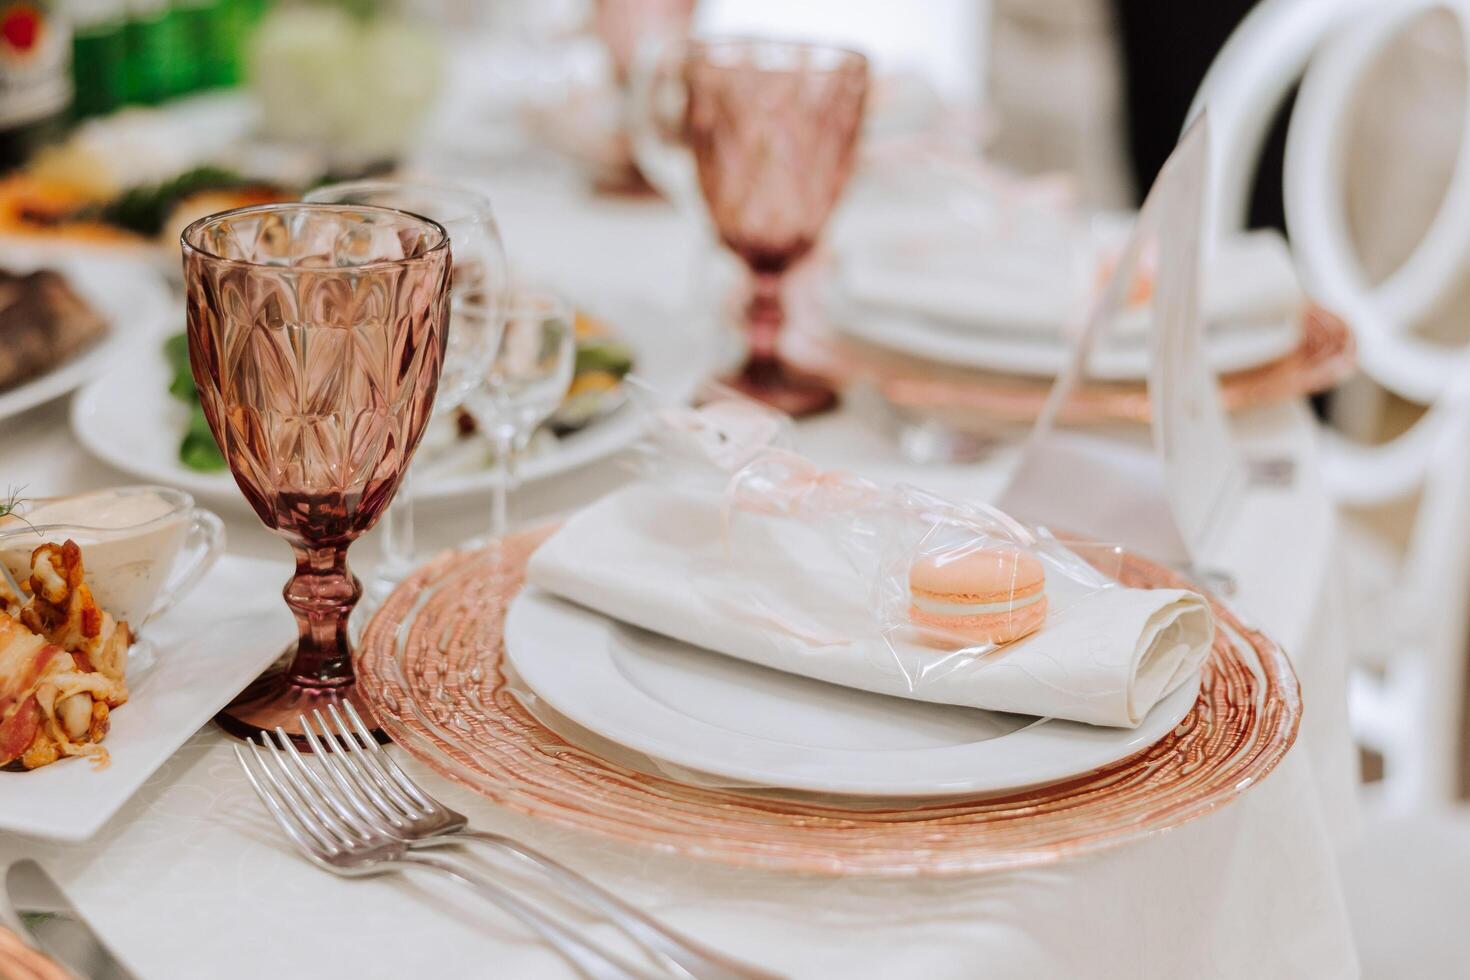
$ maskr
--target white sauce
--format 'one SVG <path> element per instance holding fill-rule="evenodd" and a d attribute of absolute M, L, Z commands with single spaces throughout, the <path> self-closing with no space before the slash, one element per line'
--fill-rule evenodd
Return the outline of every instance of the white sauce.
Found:
<path fill-rule="evenodd" d="M 189 513 L 164 496 L 151 491 L 105 490 L 48 501 L 24 511 L 25 523 L 44 530 L 34 531 L 18 520 L 0 521 L 0 559 L 20 582 L 30 577 L 30 557 L 35 548 L 46 542 L 61 543 L 70 538 L 81 547 L 87 583 L 101 608 L 138 629 L 155 604 L 185 537 Z"/>

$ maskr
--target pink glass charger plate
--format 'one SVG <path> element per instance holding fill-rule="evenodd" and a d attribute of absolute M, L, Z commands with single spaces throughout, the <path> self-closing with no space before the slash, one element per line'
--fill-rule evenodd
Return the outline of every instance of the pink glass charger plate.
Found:
<path fill-rule="evenodd" d="M 1051 381 L 951 367 L 895 353 L 822 329 L 793 339 L 791 354 L 793 362 L 847 382 L 870 381 L 889 403 L 908 409 L 984 417 L 1001 422 L 1029 424 L 1037 418 L 1051 390 Z M 1221 397 L 1227 410 L 1236 411 L 1276 404 L 1325 391 L 1349 377 L 1356 365 L 1356 349 L 1351 330 L 1343 320 L 1319 306 L 1309 305 L 1302 313 L 1302 338 L 1296 349 L 1281 358 L 1254 368 L 1220 376 Z M 1084 383 L 1062 411 L 1064 421 L 1083 424 L 1122 421 L 1148 423 L 1150 416 L 1149 399 L 1143 383 L 1093 382 Z"/>
<path fill-rule="evenodd" d="M 520 588 L 526 558 L 553 529 L 547 526 L 509 538 L 499 573 L 486 554 L 443 553 L 397 588 L 369 625 L 357 654 L 358 683 L 383 727 L 402 747 L 434 770 L 506 807 L 569 827 L 674 854 L 738 865 L 804 873 L 912 876 L 979 873 L 1032 866 L 1114 846 L 1181 824 L 1228 802 L 1268 774 L 1294 743 L 1301 715 L 1300 691 L 1293 669 L 1278 645 L 1247 628 L 1225 607 L 1211 599 L 1220 626 L 1195 707 L 1165 739 L 1125 761 L 1079 778 L 1002 797 L 933 800 L 855 810 L 832 800 L 691 785 L 610 762 L 547 729 L 512 693 L 502 672 L 502 625 L 507 603 Z M 1180 587 L 1178 575 L 1131 554 L 1125 558 L 1123 582 L 1139 587 Z"/>

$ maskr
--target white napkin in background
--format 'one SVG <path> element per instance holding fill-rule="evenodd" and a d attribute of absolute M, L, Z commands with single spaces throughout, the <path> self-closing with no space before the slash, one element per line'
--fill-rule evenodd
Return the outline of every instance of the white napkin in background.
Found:
<path fill-rule="evenodd" d="M 837 243 L 839 260 L 834 294 L 841 305 L 919 314 L 956 330 L 977 330 L 1060 339 L 1082 316 L 1101 275 L 1101 263 L 1126 239 L 1127 222 L 1115 217 L 1097 220 L 1092 230 L 1020 230 L 1006 236 L 953 222 L 890 235 L 868 232 Z M 1202 308 L 1205 322 L 1212 330 L 1296 320 L 1304 300 L 1289 251 L 1280 234 L 1269 229 L 1226 237 L 1204 271 Z M 1112 338 L 1141 338 L 1147 334 L 1151 316 L 1146 302 L 1121 313 Z"/>
<path fill-rule="evenodd" d="M 621 621 L 747 661 L 841 685 L 894 696 L 1124 727 L 1136 727 L 1156 702 L 1192 677 L 1207 655 L 1213 638 L 1213 618 L 1203 598 L 1187 591 L 1110 588 L 1077 597 L 1063 594 L 1071 583 L 1048 578 L 1048 595 L 1060 609 L 1040 631 L 982 659 L 910 644 L 888 645 L 872 622 L 871 588 L 827 539 L 794 521 L 740 514 L 738 573 L 727 558 L 722 533 L 722 497 L 717 493 L 638 484 L 616 492 L 575 515 L 531 556 L 527 577 L 533 585 Z"/>

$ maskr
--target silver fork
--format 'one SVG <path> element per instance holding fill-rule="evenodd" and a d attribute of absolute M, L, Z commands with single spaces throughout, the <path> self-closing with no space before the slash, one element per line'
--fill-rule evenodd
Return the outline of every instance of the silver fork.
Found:
<path fill-rule="evenodd" d="M 344 877 L 368 876 L 413 867 L 433 870 L 469 887 L 536 932 L 591 980 L 646 980 L 648 974 L 630 967 L 579 938 L 554 920 L 494 882 L 447 861 L 427 855 L 411 853 L 404 843 L 379 833 L 338 802 L 317 795 L 304 782 L 281 751 L 273 747 L 263 749 L 250 742 L 250 750 L 236 745 L 236 756 L 251 785 L 276 822 L 304 856 L 318 866 Z"/>
<path fill-rule="evenodd" d="M 504 835 L 471 829 L 465 816 L 440 803 L 415 783 L 377 743 L 351 705 L 346 703 L 346 719 L 335 705 L 328 707 L 336 726 L 330 728 L 319 710 L 301 720 L 302 731 L 339 793 L 357 815 L 380 833 L 415 849 L 474 841 L 497 848 L 532 866 L 580 901 L 596 909 L 674 975 L 701 980 L 779 980 L 778 976 L 711 950 L 679 934 L 574 871 L 522 843 Z M 313 770 L 302 763 L 299 754 L 294 757 L 311 779 L 321 780 Z M 289 739 L 278 733 L 289 752 L 297 752 Z"/>

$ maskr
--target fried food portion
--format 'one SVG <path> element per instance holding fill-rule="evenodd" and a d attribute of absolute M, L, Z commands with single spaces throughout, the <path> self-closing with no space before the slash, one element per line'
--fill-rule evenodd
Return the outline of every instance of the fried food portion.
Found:
<path fill-rule="evenodd" d="M 123 674 L 131 638 L 127 624 L 117 622 L 96 604 L 85 582 L 80 548 L 69 539 L 64 545 L 44 544 L 32 554 L 32 573 L 26 585 L 30 594 L 14 614 L 0 611 L 0 766 L 18 765 L 31 770 L 66 757 L 84 755 L 105 766 L 108 756 L 100 743 L 109 731 L 111 710 L 125 702 L 128 694 Z"/>

